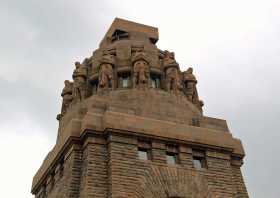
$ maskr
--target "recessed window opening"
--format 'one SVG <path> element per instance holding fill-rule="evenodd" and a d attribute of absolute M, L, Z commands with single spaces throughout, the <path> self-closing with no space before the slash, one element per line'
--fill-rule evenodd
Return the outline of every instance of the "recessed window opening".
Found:
<path fill-rule="evenodd" d="M 120 30 L 116 30 L 112 36 L 112 42 L 117 41 L 117 40 L 128 39 L 129 37 L 129 36 L 128 32 L 127 32 Z"/>
<path fill-rule="evenodd" d="M 173 165 L 178 164 L 178 154 L 177 153 L 167 152 L 166 153 L 166 158 L 167 164 Z"/>
<path fill-rule="evenodd" d="M 198 170 L 205 169 L 206 167 L 206 162 L 204 158 L 200 157 L 195 157 L 194 155 L 193 160 L 194 168 Z"/>
<path fill-rule="evenodd" d="M 193 165 L 195 169 L 200 170 L 205 169 L 207 168 L 207 164 L 206 160 L 205 153 L 206 152 L 202 151 L 193 150 Z"/>
<path fill-rule="evenodd" d="M 139 159 L 144 160 L 150 160 L 150 154 L 148 149 L 144 148 L 138 148 L 138 155 Z"/>
<path fill-rule="evenodd" d="M 123 73 L 119 74 L 119 88 L 128 88 L 130 85 L 130 73 Z"/>
<path fill-rule="evenodd" d="M 150 160 L 152 159 L 151 150 L 151 145 L 149 141 L 138 140 L 138 158 L 141 160 Z"/>
<path fill-rule="evenodd" d="M 92 81 L 91 85 L 92 83 L 92 93 L 95 94 L 97 93 L 98 85 L 98 80 L 93 80 L 95 81 Z"/>
<path fill-rule="evenodd" d="M 160 75 L 156 74 L 151 74 L 151 84 L 152 88 L 160 88 L 160 79 L 161 81 Z"/>

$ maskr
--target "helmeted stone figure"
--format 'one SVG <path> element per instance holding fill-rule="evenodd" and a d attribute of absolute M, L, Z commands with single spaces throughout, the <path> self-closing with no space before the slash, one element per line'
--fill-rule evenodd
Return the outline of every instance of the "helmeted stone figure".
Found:
<path fill-rule="evenodd" d="M 63 114 L 65 114 L 69 106 L 73 99 L 73 94 L 72 96 L 73 90 L 73 82 L 68 81 L 70 80 L 65 80 L 64 82 L 65 86 L 62 91 L 61 95 L 63 99 L 62 107 L 61 112 Z"/>
<path fill-rule="evenodd" d="M 115 64 L 114 58 L 113 55 L 105 54 L 107 55 L 103 55 L 99 68 L 99 80 L 98 89 L 100 90 L 104 89 L 113 88 L 114 86 L 113 68 Z"/>
<path fill-rule="evenodd" d="M 165 70 L 166 82 L 166 87 L 167 91 L 174 93 L 179 93 L 182 89 L 181 79 L 179 71 L 179 66 L 175 59 L 175 56 L 173 52 L 165 51 L 165 55 L 163 61 L 163 66 Z"/>
<path fill-rule="evenodd" d="M 185 93 L 189 101 L 191 102 L 198 107 L 199 110 L 202 111 L 202 107 L 204 106 L 204 102 L 201 100 L 199 100 L 198 94 L 196 86 L 197 82 L 197 80 L 193 73 L 193 67 L 192 69 L 191 67 L 186 70 L 188 71 L 183 72 L 183 81 L 185 88 Z"/>
<path fill-rule="evenodd" d="M 166 50 L 164 52 L 164 57 L 163 62 L 164 66 L 172 65 L 177 64 L 176 59 L 175 61 L 175 56 L 174 52 L 170 52 Z"/>
<path fill-rule="evenodd" d="M 203 111 L 202 106 L 203 108 L 204 104 L 203 100 L 199 100 L 197 106 L 201 112 Z"/>
<path fill-rule="evenodd" d="M 149 84 L 150 73 L 149 68 L 149 62 L 147 57 L 145 53 L 143 52 L 136 52 L 134 56 L 132 57 L 133 71 L 133 86 L 136 88 L 148 88 Z"/>
<path fill-rule="evenodd" d="M 81 62 L 75 62 L 76 69 L 74 71 L 72 77 L 74 82 L 73 83 L 73 99 L 75 102 L 79 102 L 85 99 L 86 95 L 86 91 L 87 77 L 87 68 L 83 65 L 79 63 Z"/>
<path fill-rule="evenodd" d="M 193 73 L 193 67 L 192 69 L 191 67 L 186 70 L 188 71 L 183 72 L 183 82 L 185 86 L 186 95 L 187 97 L 190 102 L 195 102 L 196 97 L 198 97 L 197 95 L 196 86 L 197 82 L 196 78 Z"/>
<path fill-rule="evenodd" d="M 73 99 L 73 94 L 72 96 L 73 90 L 73 83 L 68 80 L 65 80 L 64 83 L 65 86 L 64 87 L 61 94 L 62 98 L 63 98 L 61 110 L 61 113 L 57 115 L 57 120 L 59 120 L 64 116 L 68 109 Z"/>
<path fill-rule="evenodd" d="M 167 91 L 174 93 L 177 93 L 182 90 L 182 88 L 179 72 L 177 68 L 175 67 L 169 67 L 168 69 L 167 67 L 165 74 L 166 72 L 166 83 Z"/>

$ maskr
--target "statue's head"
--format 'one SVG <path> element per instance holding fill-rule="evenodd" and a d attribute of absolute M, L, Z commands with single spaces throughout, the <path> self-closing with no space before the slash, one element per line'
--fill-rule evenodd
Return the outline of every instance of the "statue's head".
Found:
<path fill-rule="evenodd" d="M 172 51 L 169 55 L 169 56 L 171 59 L 175 59 L 175 53 L 173 52 Z"/>
<path fill-rule="evenodd" d="M 177 68 L 175 67 L 170 67 L 166 69 L 166 74 L 169 75 L 173 75 L 177 72 Z"/>
<path fill-rule="evenodd" d="M 134 62 L 134 67 L 136 67 L 140 69 L 147 69 L 148 65 L 148 62 L 147 61 L 143 59 L 140 59 Z"/>
<path fill-rule="evenodd" d="M 64 82 L 65 86 L 69 85 L 70 83 L 70 81 L 69 80 L 65 80 Z"/>
<path fill-rule="evenodd" d="M 88 64 L 90 60 L 89 58 L 85 58 L 83 62 L 83 64 Z"/>
<path fill-rule="evenodd" d="M 101 59 L 100 62 L 100 66 L 104 64 L 109 64 L 113 67 L 115 64 L 115 59 L 113 55 L 108 54 L 104 54 Z"/>
<path fill-rule="evenodd" d="M 196 85 L 197 81 L 196 78 L 193 74 L 193 68 L 191 67 L 189 68 L 185 71 L 183 73 L 183 81 L 186 83 L 195 83 Z"/>
<path fill-rule="evenodd" d="M 112 64 L 104 62 L 104 64 L 103 62 L 100 66 L 100 70 L 103 71 L 107 70 L 105 71 L 107 71 L 111 69 L 112 69 Z"/>
<path fill-rule="evenodd" d="M 79 64 L 81 63 L 77 61 L 78 62 L 75 62 L 76 69 L 77 68 L 79 68 L 81 64 Z"/>
<path fill-rule="evenodd" d="M 174 52 L 170 52 L 166 50 L 165 49 L 164 55 L 165 53 L 165 58 L 169 59 L 173 59 L 174 60 L 175 59 L 175 55 Z"/>
<path fill-rule="evenodd" d="M 193 73 L 193 68 L 191 67 L 189 67 L 186 72 L 186 73 L 191 74 Z"/>
<path fill-rule="evenodd" d="M 137 52 L 133 55 L 132 60 L 132 62 L 135 68 L 136 64 L 138 68 L 140 66 L 144 68 L 148 66 L 149 62 L 148 58 L 145 52 L 143 52 L 139 51 L 141 52 Z"/>

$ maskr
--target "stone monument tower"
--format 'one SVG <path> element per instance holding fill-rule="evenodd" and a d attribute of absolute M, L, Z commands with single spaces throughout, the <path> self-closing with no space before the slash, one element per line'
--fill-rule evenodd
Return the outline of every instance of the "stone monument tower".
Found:
<path fill-rule="evenodd" d="M 36 198 L 189 198 L 247 198 L 248 196 L 240 168 L 243 162 L 244 151 L 240 140 L 233 137 L 228 128 L 225 120 L 205 116 L 202 111 L 203 103 L 200 99 L 196 86 L 197 82 L 192 67 L 182 72 L 173 52 L 158 49 L 156 45 L 159 37 L 157 28 L 116 18 L 100 43 L 99 47 L 92 55 L 81 62 L 76 62 L 72 78 L 64 82 L 65 86 L 62 91 L 62 106 L 61 111 L 57 118 L 59 122 L 58 134 L 56 144 L 46 157 L 42 165 L 33 178 L 32 191 Z"/>

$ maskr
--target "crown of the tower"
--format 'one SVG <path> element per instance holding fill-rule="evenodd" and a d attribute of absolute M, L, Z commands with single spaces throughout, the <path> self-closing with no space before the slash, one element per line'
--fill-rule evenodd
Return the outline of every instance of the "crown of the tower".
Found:
<path fill-rule="evenodd" d="M 157 48 L 155 44 L 158 39 L 158 32 L 157 28 L 116 18 L 100 44 L 100 48 L 94 51 L 92 56 L 84 60 L 83 64 L 75 63 L 76 67 L 73 73 L 73 82 L 66 84 L 64 90 L 73 90 L 63 95 L 63 101 L 61 113 L 57 117 L 63 124 L 67 123 L 67 113 L 72 111 L 77 105 L 100 98 L 104 101 L 110 99 L 107 103 L 108 106 L 113 106 L 117 101 L 119 108 L 126 112 L 128 109 L 138 115 L 149 116 L 163 119 L 189 123 L 202 116 L 202 109 L 203 103 L 199 98 L 196 86 L 197 81 L 191 79 L 196 79 L 191 69 L 184 72 L 180 70 L 179 65 L 176 61 L 174 52 L 164 51 Z M 147 104 L 145 109 L 139 104 L 143 103 Z M 150 107 L 154 100 L 155 104 L 152 109 Z M 167 108 L 171 102 L 173 108 Z"/>

